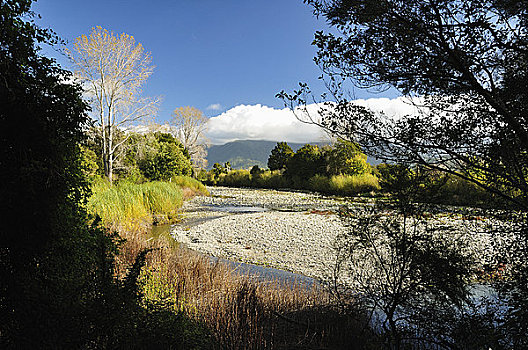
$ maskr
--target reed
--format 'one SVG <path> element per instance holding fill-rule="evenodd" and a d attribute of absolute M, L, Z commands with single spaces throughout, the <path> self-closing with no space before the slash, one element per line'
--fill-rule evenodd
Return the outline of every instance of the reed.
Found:
<path fill-rule="evenodd" d="M 183 176 L 179 176 L 172 179 L 172 182 L 151 182 L 139 184 L 123 182 L 113 185 L 103 181 L 95 183 L 92 190 L 93 194 L 88 203 L 88 209 L 92 214 L 100 216 L 104 225 L 114 229 L 121 227 L 125 229 L 133 230 L 143 227 L 147 227 L 153 223 L 168 223 L 174 221 L 178 216 L 178 211 L 182 205 L 184 198 L 188 198 L 198 194 L 208 194 L 207 188 L 197 180 Z"/>
<path fill-rule="evenodd" d="M 149 254 L 140 279 L 143 303 L 160 306 L 175 313 L 181 313 L 205 326 L 211 337 L 210 349 L 277 349 L 348 348 L 352 344 L 362 347 L 368 343 L 370 335 L 363 333 L 363 329 L 360 325 L 361 317 L 356 319 L 349 314 L 342 314 L 334 304 L 333 296 L 320 286 L 307 287 L 300 284 L 290 284 L 278 281 L 260 282 L 249 276 L 237 274 L 230 266 L 220 262 L 213 262 L 207 257 L 182 247 L 175 248 L 171 243 L 172 238 L 167 236 L 156 239 L 149 238 L 147 234 L 139 232 L 122 233 L 127 240 L 117 261 L 118 273 L 123 276 L 126 272 L 127 267 L 131 266 L 137 253 L 144 249 L 154 249 Z"/>

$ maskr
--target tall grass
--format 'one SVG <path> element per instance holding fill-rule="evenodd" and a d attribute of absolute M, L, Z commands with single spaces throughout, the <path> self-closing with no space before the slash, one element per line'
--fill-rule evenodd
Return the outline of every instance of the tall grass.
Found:
<path fill-rule="evenodd" d="M 93 194 L 88 203 L 88 210 L 92 213 L 100 216 L 104 225 L 116 229 L 119 225 L 126 229 L 136 229 L 142 226 L 148 226 L 152 223 L 172 222 L 177 216 L 178 210 L 182 205 L 184 198 L 197 194 L 208 194 L 205 186 L 196 180 L 182 176 L 178 176 L 171 182 L 151 182 L 140 184 L 121 182 L 112 186 L 108 182 L 100 181 L 95 183 L 92 190 Z"/>
<path fill-rule="evenodd" d="M 119 272 L 124 275 L 127 266 L 132 264 L 137 253 L 146 248 L 155 248 L 149 254 L 140 279 L 144 304 L 160 306 L 175 313 L 180 313 L 204 325 L 211 336 L 209 349 L 310 349 L 317 348 L 348 349 L 352 343 L 360 348 L 364 348 L 371 335 L 365 333 L 360 325 L 361 317 L 356 318 L 342 314 L 333 304 L 333 297 L 321 287 L 316 286 L 308 288 L 298 284 L 288 284 L 277 281 L 259 282 L 247 276 L 235 274 L 232 267 L 220 262 L 212 263 L 210 259 L 181 247 L 175 248 L 171 246 L 170 237 L 160 237 L 156 240 L 148 239 L 146 235 L 139 232 L 133 233 L 129 231 L 123 235 L 127 240 L 118 261 Z"/>

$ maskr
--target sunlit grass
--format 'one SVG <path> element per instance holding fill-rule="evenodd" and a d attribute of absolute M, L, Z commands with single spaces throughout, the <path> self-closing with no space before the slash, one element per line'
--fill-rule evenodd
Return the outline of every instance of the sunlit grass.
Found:
<path fill-rule="evenodd" d="M 115 228 L 119 226 L 130 229 L 147 226 L 154 222 L 158 223 L 171 222 L 177 217 L 178 209 L 182 206 L 184 198 L 199 194 L 208 194 L 205 186 L 195 179 L 183 176 L 178 176 L 171 182 L 151 182 L 140 184 L 122 182 L 112 185 L 104 181 L 95 182 L 92 190 L 93 194 L 88 203 L 88 208 L 91 213 L 99 216 L 105 226 Z"/>

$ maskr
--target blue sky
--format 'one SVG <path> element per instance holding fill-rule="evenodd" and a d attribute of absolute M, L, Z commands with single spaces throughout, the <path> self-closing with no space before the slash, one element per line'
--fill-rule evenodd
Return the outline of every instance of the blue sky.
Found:
<path fill-rule="evenodd" d="M 37 23 L 43 27 L 50 27 L 70 44 L 78 36 L 89 33 L 92 27 L 100 26 L 116 33 L 124 32 L 133 36 L 151 53 L 156 70 L 147 82 L 143 92 L 150 96 L 163 95 L 163 101 L 157 120 L 159 124 L 168 121 L 172 110 L 177 107 L 189 105 L 197 107 L 209 116 L 217 116 L 239 105 L 251 106 L 260 105 L 282 110 L 284 104 L 274 96 L 281 90 L 291 91 L 297 87 L 300 81 L 308 82 L 316 93 L 324 92 L 324 88 L 317 78 L 321 71 L 312 61 L 316 50 L 311 44 L 315 30 L 328 30 L 324 20 L 314 18 L 310 8 L 299 0 L 186 0 L 166 1 L 156 0 L 146 1 L 130 0 L 126 1 L 104 0 L 81 1 L 73 0 L 40 0 L 32 6 L 34 11 L 43 17 Z M 58 53 L 46 50 L 46 54 L 56 56 L 63 67 L 68 68 L 69 62 Z M 356 91 L 357 98 L 367 98 L 373 95 L 363 91 Z M 217 109 L 207 108 L 216 105 Z"/>

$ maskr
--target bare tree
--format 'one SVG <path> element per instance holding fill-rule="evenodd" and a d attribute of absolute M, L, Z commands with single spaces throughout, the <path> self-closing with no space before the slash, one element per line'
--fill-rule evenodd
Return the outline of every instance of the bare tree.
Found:
<path fill-rule="evenodd" d="M 207 166 L 207 162 L 206 158 L 207 154 L 206 146 L 208 141 L 204 134 L 207 129 L 208 118 L 197 108 L 190 106 L 176 108 L 173 112 L 172 124 L 176 129 L 176 136 L 188 151 L 195 168 L 204 168 Z"/>
<path fill-rule="evenodd" d="M 146 52 L 140 43 L 136 43 L 134 37 L 124 33 L 117 35 L 100 27 L 92 28 L 90 35 L 83 35 L 76 39 L 71 50 L 67 50 L 68 54 L 75 66 L 74 74 L 82 83 L 91 102 L 92 109 L 100 126 L 102 142 L 102 156 L 105 176 L 112 182 L 113 177 L 114 163 L 119 156 L 118 149 L 126 142 L 127 137 L 116 139 L 116 129 L 121 128 L 146 117 L 156 114 L 160 98 L 149 98 L 141 97 L 141 88 L 153 71 L 150 54 Z"/>

